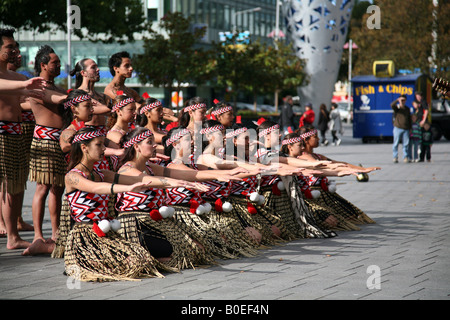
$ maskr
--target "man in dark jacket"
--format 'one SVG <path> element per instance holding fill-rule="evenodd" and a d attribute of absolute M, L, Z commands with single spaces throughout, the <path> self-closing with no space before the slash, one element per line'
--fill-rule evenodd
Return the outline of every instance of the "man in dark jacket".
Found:
<path fill-rule="evenodd" d="M 406 106 L 406 95 L 401 95 L 398 99 L 394 100 L 391 104 L 394 113 L 393 144 L 393 159 L 394 163 L 398 163 L 398 146 L 401 140 L 403 152 L 403 161 L 406 163 L 411 161 L 408 157 L 409 137 L 411 126 L 411 115 L 410 108 Z"/>
<path fill-rule="evenodd" d="M 282 131 L 282 136 L 294 131 L 294 113 L 292 108 L 293 106 L 293 99 L 291 95 L 285 97 L 285 102 L 281 108 L 280 113 L 280 117 L 279 124 Z"/>

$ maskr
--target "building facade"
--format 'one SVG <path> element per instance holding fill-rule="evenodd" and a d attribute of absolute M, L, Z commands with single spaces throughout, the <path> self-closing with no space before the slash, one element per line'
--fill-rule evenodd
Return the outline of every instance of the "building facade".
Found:
<path fill-rule="evenodd" d="M 193 24 L 207 27 L 207 33 L 202 41 L 207 45 L 220 41 L 220 32 L 249 31 L 251 39 L 259 39 L 263 41 L 272 41 L 270 35 L 275 29 L 276 20 L 277 0 L 261 0 L 257 1 L 251 0 L 242 1 L 206 0 L 142 0 L 143 9 L 147 20 L 156 28 L 160 19 L 169 11 L 174 10 L 180 12 L 185 16 L 190 17 Z M 68 58 L 67 32 L 61 31 L 51 31 L 39 34 L 31 31 L 17 30 L 15 37 L 19 43 L 22 56 L 23 66 L 20 71 L 30 76 L 33 76 L 34 58 L 39 48 L 45 44 L 50 45 L 60 57 L 62 65 L 61 74 L 55 81 L 62 86 L 67 86 L 68 82 L 67 74 L 77 61 L 87 57 L 94 59 L 100 67 L 101 80 L 96 87 L 106 86 L 112 79 L 108 66 L 109 57 L 113 54 L 120 51 L 128 51 L 132 56 L 141 53 L 145 33 L 135 35 L 136 41 L 125 44 L 105 44 L 100 42 L 94 43 L 71 36 L 71 60 L 69 65 Z M 145 84 L 140 83 L 137 77 L 127 80 L 127 85 L 136 88 L 140 93 L 147 92 L 160 99 L 164 97 L 164 89 L 152 88 Z M 283 24 L 281 18 L 279 24 L 281 30 Z"/>

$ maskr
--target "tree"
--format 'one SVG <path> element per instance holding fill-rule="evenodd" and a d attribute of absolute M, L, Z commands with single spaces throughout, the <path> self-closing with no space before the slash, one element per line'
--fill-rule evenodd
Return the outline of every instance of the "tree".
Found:
<path fill-rule="evenodd" d="M 236 98 L 239 91 L 243 91 L 252 92 L 254 99 L 255 110 L 256 108 L 256 97 L 262 94 L 273 93 L 277 94 L 281 89 L 287 89 L 297 87 L 305 81 L 304 62 L 297 57 L 293 51 L 292 46 L 281 43 L 277 43 L 277 48 L 261 43 L 257 41 L 246 44 L 236 44 L 236 35 L 228 43 L 216 45 L 216 57 L 217 61 L 216 66 L 217 84 L 226 88 L 230 88 L 236 103 Z M 277 97 L 274 105 L 277 105 Z"/>
<path fill-rule="evenodd" d="M 114 0 L 108 1 L 86 0 L 72 0 L 71 4 L 79 6 L 81 13 L 81 29 L 73 29 L 74 34 L 82 39 L 87 39 L 91 41 L 101 41 L 107 43 L 117 42 L 122 43 L 128 42 L 134 40 L 134 33 L 143 32 L 145 25 L 145 19 L 141 0 Z M 66 30 L 67 26 L 66 1 L 57 0 L 49 1 L 21 0 L 2 0 L 0 7 L 0 12 L 1 22 L 6 25 L 11 26 L 18 29 L 33 30 L 37 32 L 45 32 L 53 29 Z"/>
<path fill-rule="evenodd" d="M 434 64 L 438 65 L 438 72 L 444 73 L 449 71 L 449 27 L 448 16 L 450 12 L 450 3 L 446 1 L 439 1 L 436 18 L 433 17 L 433 2 L 428 0 L 405 0 L 400 2 L 392 0 L 379 0 L 374 3 L 379 6 L 381 11 L 381 29 L 369 29 L 365 23 L 370 15 L 366 13 L 360 21 L 352 21 L 350 36 L 360 48 L 355 55 L 357 57 L 353 69 L 354 74 L 372 74 L 372 65 L 375 60 L 393 60 L 396 68 L 412 70 L 419 68 L 423 73 L 430 74 L 430 70 L 432 55 L 432 49 L 434 41 L 432 34 L 433 29 L 436 25 L 437 38 Z"/>
<path fill-rule="evenodd" d="M 141 82 L 152 84 L 157 87 L 166 87 L 171 93 L 176 84 L 178 92 L 183 82 L 193 82 L 199 85 L 210 79 L 211 67 L 208 68 L 210 58 L 210 51 L 197 47 L 196 44 L 203 36 L 206 30 L 205 28 L 190 29 L 190 18 L 184 18 L 181 13 L 177 12 L 173 13 L 168 12 L 160 21 L 159 26 L 162 33 L 158 33 L 150 27 L 148 28 L 149 36 L 144 39 L 144 52 L 133 58 L 133 63 Z"/>

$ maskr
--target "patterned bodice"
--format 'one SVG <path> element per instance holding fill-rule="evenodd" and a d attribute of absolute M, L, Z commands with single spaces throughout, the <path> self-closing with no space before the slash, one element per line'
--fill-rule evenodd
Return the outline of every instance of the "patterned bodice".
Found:
<path fill-rule="evenodd" d="M 278 153 L 273 151 L 269 149 L 268 149 L 263 148 L 259 149 L 255 156 L 260 162 L 261 163 L 270 165 L 271 158 L 279 156 L 278 155 Z M 271 186 L 280 181 L 280 179 L 278 175 L 262 175 L 261 179 L 261 183 L 260 186 L 262 187 Z"/>
<path fill-rule="evenodd" d="M 248 196 L 253 192 L 255 192 L 257 187 L 258 181 L 256 176 L 252 176 L 247 178 L 243 178 L 242 181 L 233 181 L 231 189 L 231 195 L 237 195 Z"/>
<path fill-rule="evenodd" d="M 66 195 L 70 208 L 71 216 L 74 221 L 79 222 L 88 222 L 99 221 L 104 219 L 108 217 L 108 209 L 109 195 L 101 195 L 78 190 L 75 190 L 66 194 Z M 74 168 L 70 172 L 76 172 L 82 175 L 87 178 L 86 174 L 79 170 Z M 95 171 L 100 177 L 103 182 L 104 177 L 102 173 Z"/>
<path fill-rule="evenodd" d="M 193 191 L 185 188 L 183 187 L 180 187 L 176 188 L 170 188 L 166 189 L 166 205 L 172 205 L 189 204 L 190 200 L 194 200 L 201 204 L 205 202 L 202 197 L 202 193 L 197 191 Z M 173 162 L 173 161 L 169 163 L 168 163 L 166 167 L 170 167 L 170 166 Z"/>
<path fill-rule="evenodd" d="M 229 197 L 231 190 L 232 185 L 232 181 L 226 182 L 224 182 L 216 180 L 210 180 L 212 181 L 208 181 L 200 182 L 203 184 L 209 187 L 209 190 L 203 193 L 202 192 L 202 197 L 210 199 L 215 199 L 213 200 Z M 195 162 L 194 154 L 190 156 L 191 163 L 191 167 L 197 170 L 199 170 Z"/>
<path fill-rule="evenodd" d="M 118 212 L 125 212 L 138 211 L 149 212 L 153 209 L 157 209 L 165 205 L 165 197 L 166 197 L 164 189 L 156 188 L 150 188 L 143 192 L 132 192 L 118 193 L 117 195 L 115 207 Z M 150 167 L 147 168 L 152 176 L 153 173 Z"/>

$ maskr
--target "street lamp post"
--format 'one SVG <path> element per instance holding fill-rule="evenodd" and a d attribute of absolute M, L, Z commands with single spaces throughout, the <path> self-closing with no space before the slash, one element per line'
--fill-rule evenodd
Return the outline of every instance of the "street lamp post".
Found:
<path fill-rule="evenodd" d="M 233 16 L 233 34 L 237 33 L 236 32 L 237 15 L 252 12 L 261 11 L 261 7 L 257 7 L 255 8 L 249 9 L 235 12 Z"/>

